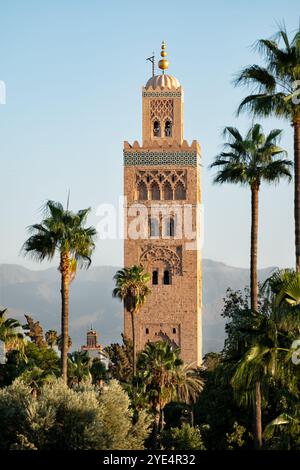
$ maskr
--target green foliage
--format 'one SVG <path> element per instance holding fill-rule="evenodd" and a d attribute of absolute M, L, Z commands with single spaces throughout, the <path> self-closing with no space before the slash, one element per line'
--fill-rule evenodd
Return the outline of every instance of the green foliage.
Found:
<path fill-rule="evenodd" d="M 148 286 L 150 279 L 150 274 L 144 272 L 144 268 L 141 266 L 132 265 L 134 266 L 124 268 L 120 270 L 115 274 L 114 279 L 116 282 L 116 286 L 113 292 L 113 297 L 118 298 L 123 301 L 128 312 L 133 313 L 137 312 L 145 302 L 146 298 L 151 292 Z"/>
<path fill-rule="evenodd" d="M 52 348 L 57 345 L 58 335 L 56 330 L 50 329 L 45 334 L 45 341 L 47 342 L 48 346 Z"/>
<path fill-rule="evenodd" d="M 142 449 L 146 438 L 149 433 L 150 420 L 145 412 L 141 412 L 134 425 L 128 396 L 117 382 L 113 380 L 110 384 L 102 389 L 96 388 L 89 382 L 84 382 L 73 388 L 69 388 L 59 379 L 43 385 L 36 396 L 31 395 L 31 388 L 18 379 L 10 386 L 0 390 L 0 426 L 3 431 L 0 436 L 0 449 L 76 450 L 125 449 Z"/>
<path fill-rule="evenodd" d="M 5 310 L 0 310 L 0 341 L 4 341 L 6 349 L 13 350 L 13 349 L 23 351 L 24 344 L 23 341 L 23 334 L 19 330 L 21 327 L 20 323 L 16 319 L 10 318 L 6 318 L 7 309 L 3 309 Z"/>
<path fill-rule="evenodd" d="M 293 97 L 297 97 L 297 90 L 293 85 L 295 81 L 300 79 L 300 56 L 299 52 L 300 36 L 299 28 L 291 40 L 289 39 L 285 28 L 282 28 L 272 40 L 266 39 L 260 39 L 257 43 L 257 47 L 264 59 L 265 63 L 265 67 L 257 65 L 252 65 L 245 68 L 237 75 L 236 84 L 250 86 L 252 94 L 246 97 L 239 106 L 238 113 L 244 110 L 251 112 L 258 116 L 265 117 L 274 116 L 287 118 L 290 121 L 296 119 L 300 114 L 300 105 L 293 101 Z"/>
<path fill-rule="evenodd" d="M 300 450 L 300 421 L 299 404 L 298 402 L 293 410 L 288 410 L 278 416 L 265 427 L 264 431 L 264 435 L 266 442 L 266 446 L 268 449 L 293 450 Z"/>
<path fill-rule="evenodd" d="M 96 235 L 96 230 L 92 227 L 84 227 L 91 208 L 80 210 L 76 213 L 64 209 L 61 203 L 50 200 L 46 202 L 44 209 L 45 217 L 40 224 L 34 224 L 29 229 L 30 236 L 23 246 L 24 253 L 29 255 L 40 262 L 46 259 L 52 260 L 57 250 L 60 255 L 67 252 L 71 255 L 73 273 L 75 274 L 77 264 L 88 267 L 91 261 L 90 257 L 95 247 L 94 239 Z"/>
<path fill-rule="evenodd" d="M 223 417 L 227 415 L 226 420 L 233 427 L 232 418 L 247 429 L 249 435 L 245 435 L 245 446 L 249 442 L 251 426 L 251 422 L 241 415 L 240 406 L 246 406 L 248 414 L 252 408 L 254 397 L 255 384 L 258 380 L 261 384 L 262 396 L 263 425 L 272 422 L 276 422 L 277 417 L 286 414 L 292 415 L 299 398 L 299 369 L 291 361 L 291 345 L 294 338 L 298 337 L 300 324 L 299 319 L 297 298 L 300 298 L 300 292 L 293 291 L 293 295 L 288 297 L 281 296 L 286 282 L 290 283 L 291 272 L 286 278 L 286 273 L 276 273 L 266 283 L 261 293 L 259 304 L 259 315 L 253 315 L 249 307 L 249 294 L 247 289 L 244 294 L 228 290 L 224 305 L 223 316 L 228 320 L 226 326 L 227 337 L 224 349 L 214 371 L 205 370 L 206 385 L 197 405 L 197 420 L 208 423 L 213 434 L 217 431 L 212 404 L 221 416 L 217 433 L 222 427 Z M 295 444 L 295 434 L 289 426 L 276 423 L 276 432 L 286 436 L 281 441 L 282 449 Z M 222 409 L 222 399 L 227 405 L 227 410 L 218 411 L 218 404 L 214 403 L 214 397 L 220 395 L 218 402 Z M 275 434 L 272 438 L 272 444 L 279 446 L 280 439 L 275 440 Z M 227 392 L 228 397 L 221 395 L 223 386 Z M 227 428 L 225 435 L 232 436 L 231 431 Z M 223 439 L 222 448 L 226 448 L 226 444 Z M 278 301 L 279 294 L 284 300 Z M 212 440 L 206 447 L 211 448 Z M 218 382 L 219 390 L 214 389 Z M 292 297 L 294 299 L 292 303 L 288 301 Z M 223 433 L 226 427 L 226 422 L 224 423 Z M 210 380 L 215 376 L 214 383 Z M 266 446 L 272 445 L 266 441 Z M 278 282 L 282 278 L 284 283 Z"/>
<path fill-rule="evenodd" d="M 94 358 L 91 365 L 90 370 L 91 375 L 93 384 L 98 384 L 103 381 L 107 381 L 108 380 L 108 376 L 105 364 L 99 359 L 101 358 Z"/>
<path fill-rule="evenodd" d="M 23 435 L 26 431 L 27 408 L 32 401 L 31 388 L 17 379 L 13 384 L 8 387 L 0 389 L 0 427 L 1 431 L 0 436 L 0 450 L 9 449 L 11 445 L 15 443 L 17 434 L 18 433 Z"/>
<path fill-rule="evenodd" d="M 122 334 L 123 344 L 114 343 L 106 347 L 104 351 L 109 356 L 110 362 L 108 372 L 112 377 L 122 383 L 130 384 L 132 379 L 133 363 L 133 345 L 131 340 L 127 338 Z"/>
<path fill-rule="evenodd" d="M 29 381 L 32 374 L 32 381 L 35 381 L 34 376 L 39 377 L 38 384 L 43 377 L 46 381 L 51 375 L 59 377 L 59 358 L 55 351 L 46 347 L 39 348 L 35 343 L 27 342 L 24 350 L 25 356 L 17 351 L 12 351 L 7 354 L 7 362 L 0 368 L 1 385 L 8 385 L 12 383 L 14 379 L 24 374 L 24 380 Z"/>
<path fill-rule="evenodd" d="M 252 414 L 250 410 L 240 408 L 234 399 L 233 392 L 230 380 L 234 370 L 234 364 L 228 363 L 223 353 L 218 355 L 213 352 L 213 362 L 211 359 L 211 353 L 204 358 L 204 368 L 208 362 L 209 367 L 203 369 L 201 374 L 205 383 L 204 388 L 197 401 L 194 407 L 195 423 L 200 426 L 206 425 L 202 431 L 202 435 L 205 446 L 208 450 L 224 450 L 228 449 L 228 444 L 226 439 L 226 435 L 231 433 L 235 421 L 237 421 L 249 431 L 252 427 Z M 247 436 L 245 447 L 249 448 L 252 444 L 250 436 Z"/>
<path fill-rule="evenodd" d="M 244 446 L 245 444 L 245 440 L 244 436 L 247 432 L 245 427 L 238 424 L 238 422 L 235 422 L 233 426 L 233 432 L 229 434 L 230 433 L 226 433 L 226 438 L 228 446 L 228 450 L 235 450 L 240 448 Z"/>
<path fill-rule="evenodd" d="M 62 349 L 63 340 L 63 336 L 61 335 L 60 334 L 57 338 L 56 344 L 57 344 L 59 351 L 63 350 Z M 70 336 L 68 336 L 67 350 L 68 349 L 69 351 L 72 346 L 72 340 Z"/>
<path fill-rule="evenodd" d="M 248 131 L 244 139 L 237 129 L 232 127 L 226 127 L 224 131 L 224 136 L 228 137 L 228 142 L 224 144 L 225 149 L 216 157 L 214 162 L 211 167 L 218 167 L 218 172 L 214 180 L 217 183 L 236 183 L 252 187 L 255 183 L 258 189 L 261 182 L 275 183 L 284 177 L 290 180 L 291 176 L 289 168 L 292 166 L 292 162 L 284 158 L 287 152 L 277 145 L 277 141 L 280 136 L 282 131 L 278 129 L 273 129 L 266 137 L 263 133 L 262 127 L 258 124 L 254 124 Z"/>
<path fill-rule="evenodd" d="M 188 424 L 183 424 L 181 428 L 171 428 L 168 430 L 162 432 L 161 437 L 161 441 L 163 449 L 170 450 L 206 450 L 202 439 L 200 429 L 197 427 L 193 427 Z"/>
<path fill-rule="evenodd" d="M 74 351 L 68 355 L 68 384 L 74 384 L 79 383 L 86 378 L 91 379 L 91 374 L 90 369 L 92 361 L 87 352 L 88 351 Z"/>

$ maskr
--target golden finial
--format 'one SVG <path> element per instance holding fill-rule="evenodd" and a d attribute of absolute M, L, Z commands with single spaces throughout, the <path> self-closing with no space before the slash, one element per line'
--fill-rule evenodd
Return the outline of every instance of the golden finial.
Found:
<path fill-rule="evenodd" d="M 166 49 L 166 44 L 164 40 L 162 43 L 161 50 L 161 54 L 160 54 L 162 58 L 159 62 L 158 65 L 160 69 L 161 69 L 163 74 L 166 69 L 168 69 L 169 63 L 167 59 L 166 58 L 167 54 Z"/>

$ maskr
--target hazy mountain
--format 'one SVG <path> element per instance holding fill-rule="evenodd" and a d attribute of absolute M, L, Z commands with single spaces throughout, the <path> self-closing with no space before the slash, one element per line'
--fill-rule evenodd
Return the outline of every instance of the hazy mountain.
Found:
<path fill-rule="evenodd" d="M 70 305 L 70 334 L 75 349 L 85 342 L 86 331 L 92 325 L 98 332 L 100 342 L 106 345 L 111 342 L 120 341 L 120 336 L 123 326 L 122 307 L 120 302 L 112 298 L 111 294 L 114 284 L 112 278 L 118 268 L 110 266 L 93 267 L 86 271 L 80 271 L 71 286 Z M 52 328 L 59 330 L 60 326 L 60 276 L 56 268 L 39 271 L 32 271 L 18 265 L 0 264 L 0 306 L 9 308 L 10 315 L 15 317 L 25 324 L 24 313 L 30 314 L 34 319 L 39 320 L 45 330 Z M 228 266 L 222 263 L 205 259 L 203 263 L 203 330 L 204 352 L 222 350 L 224 339 L 224 321 L 220 315 L 222 307 L 222 300 L 229 286 L 234 289 L 241 289 L 249 283 L 249 273 L 248 269 L 237 268 Z M 265 279 L 274 268 L 267 268 L 259 272 L 260 281 Z"/>

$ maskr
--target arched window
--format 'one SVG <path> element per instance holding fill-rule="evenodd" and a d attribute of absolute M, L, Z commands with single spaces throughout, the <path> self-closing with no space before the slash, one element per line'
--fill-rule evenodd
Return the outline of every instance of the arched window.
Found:
<path fill-rule="evenodd" d="M 176 328 L 173 328 L 173 334 L 176 334 Z"/>
<path fill-rule="evenodd" d="M 165 136 L 167 137 L 171 137 L 172 135 L 172 125 L 171 121 L 167 120 L 165 123 Z"/>
<path fill-rule="evenodd" d="M 163 279 L 163 284 L 165 285 L 169 285 L 170 283 L 170 273 L 167 269 L 166 271 L 165 269 Z"/>
<path fill-rule="evenodd" d="M 160 137 L 161 135 L 161 130 L 159 121 L 155 120 L 153 124 L 153 133 L 154 137 Z"/>
<path fill-rule="evenodd" d="M 140 182 L 138 186 L 138 199 L 141 200 L 146 200 L 148 199 L 147 188 L 145 183 L 144 182 Z"/>
<path fill-rule="evenodd" d="M 174 237 L 175 235 L 175 221 L 173 217 L 169 217 L 171 218 L 166 218 L 164 222 L 164 236 L 169 237 Z"/>
<path fill-rule="evenodd" d="M 149 329 L 147 327 L 145 330 L 146 334 L 149 334 Z"/>
<path fill-rule="evenodd" d="M 150 237 L 159 237 L 159 221 L 155 218 L 150 218 L 149 221 L 149 229 Z"/>
<path fill-rule="evenodd" d="M 176 184 L 175 189 L 175 200 L 181 200 L 186 199 L 186 191 L 182 182 L 180 181 Z"/>
<path fill-rule="evenodd" d="M 151 199 L 154 200 L 160 200 L 160 189 L 158 184 L 157 183 L 153 183 L 151 187 Z"/>
<path fill-rule="evenodd" d="M 158 271 L 156 270 L 155 269 L 152 273 L 152 284 L 154 285 L 158 285 Z"/>
<path fill-rule="evenodd" d="M 164 200 L 173 200 L 173 191 L 170 183 L 168 181 L 164 183 L 163 190 Z"/>

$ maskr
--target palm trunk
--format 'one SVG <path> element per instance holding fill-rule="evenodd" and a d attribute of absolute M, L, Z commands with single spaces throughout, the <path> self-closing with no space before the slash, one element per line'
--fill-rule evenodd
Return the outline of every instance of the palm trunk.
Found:
<path fill-rule="evenodd" d="M 261 389 L 260 382 L 256 382 L 255 385 L 255 393 L 254 414 L 255 418 L 254 429 L 254 439 L 255 449 L 257 450 L 261 449 L 262 445 L 262 426 L 261 405 Z"/>
<path fill-rule="evenodd" d="M 133 381 L 136 375 L 136 343 L 135 324 L 135 311 L 131 312 L 132 333 L 133 349 Z"/>
<path fill-rule="evenodd" d="M 296 266 L 296 271 L 300 273 L 300 116 L 293 122 L 294 132 L 294 208 L 295 230 L 295 244 Z"/>
<path fill-rule="evenodd" d="M 69 311 L 69 296 L 70 274 L 70 266 L 69 253 L 62 253 L 60 266 L 61 276 L 61 333 L 62 337 L 61 360 L 61 375 L 65 384 L 67 384 L 67 365 L 68 343 L 69 336 L 68 333 Z"/>
<path fill-rule="evenodd" d="M 164 427 L 164 411 L 162 408 L 161 412 L 160 423 L 160 430 L 163 431 Z"/>
<path fill-rule="evenodd" d="M 251 261 L 250 278 L 251 300 L 251 311 L 257 313 L 258 311 L 258 288 L 257 265 L 258 243 L 258 224 L 259 190 L 259 182 L 257 181 L 252 184 L 251 191 Z"/>
<path fill-rule="evenodd" d="M 158 448 L 158 439 L 160 420 L 161 416 L 160 409 L 156 409 L 154 421 L 154 425 L 152 435 L 152 448 L 153 450 L 157 450 Z"/>
<path fill-rule="evenodd" d="M 259 181 L 252 184 L 251 191 L 251 261 L 250 278 L 251 300 L 251 309 L 254 314 L 258 314 L 258 280 L 257 269 L 258 247 L 258 224 L 259 202 Z M 261 389 L 259 381 L 255 383 L 255 392 L 254 415 L 254 441 L 256 449 L 260 449 L 262 445 L 262 428 L 261 405 Z"/>

